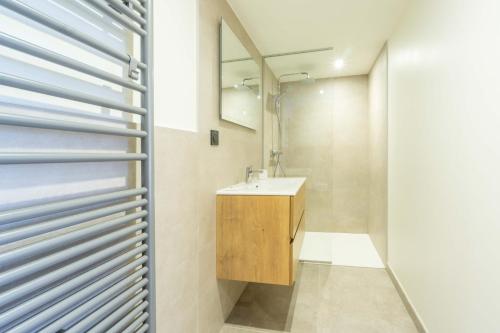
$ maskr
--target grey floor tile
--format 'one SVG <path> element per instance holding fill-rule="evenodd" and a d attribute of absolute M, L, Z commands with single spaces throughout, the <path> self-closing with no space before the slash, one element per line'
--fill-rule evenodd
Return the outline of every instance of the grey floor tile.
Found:
<path fill-rule="evenodd" d="M 382 269 L 358 268 L 323 265 L 302 264 L 294 288 L 254 284 L 249 284 L 227 320 L 227 324 L 221 332 L 228 333 L 285 332 L 298 333 L 413 333 L 417 331 L 386 271 Z"/>
<path fill-rule="evenodd" d="M 279 333 L 283 331 L 267 330 L 265 329 L 251 328 L 243 326 L 233 325 L 229 324 L 225 324 L 223 328 L 220 333 Z"/>

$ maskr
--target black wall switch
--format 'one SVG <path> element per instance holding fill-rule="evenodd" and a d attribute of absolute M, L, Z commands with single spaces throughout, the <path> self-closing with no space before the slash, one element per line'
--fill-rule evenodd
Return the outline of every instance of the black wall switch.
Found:
<path fill-rule="evenodd" d="M 210 133 L 210 144 L 213 146 L 218 146 L 219 144 L 219 131 L 215 130 L 211 130 Z"/>

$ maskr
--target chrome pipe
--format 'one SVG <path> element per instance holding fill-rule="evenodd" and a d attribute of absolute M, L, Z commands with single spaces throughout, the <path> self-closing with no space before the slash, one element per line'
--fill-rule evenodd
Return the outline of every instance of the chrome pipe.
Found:
<path fill-rule="evenodd" d="M 75 91 L 57 86 L 52 85 L 0 72 L 0 85 L 2 85 L 43 94 L 66 99 L 84 103 L 123 111 L 141 115 L 146 115 L 146 109 L 129 105 L 129 104 L 114 101 L 104 98 L 85 93 Z"/>
<path fill-rule="evenodd" d="M 5 164 L 28 164 L 51 163 L 66 163 L 101 162 L 134 161 L 146 160 L 147 156 L 146 154 L 134 153 L 0 153 L 0 165 Z"/>
<path fill-rule="evenodd" d="M 98 50 L 129 65 L 130 59 L 129 55 L 115 50 L 103 43 L 93 38 L 83 34 L 66 25 L 61 23 L 42 13 L 25 4 L 15 0 L 1 0 L 0 5 L 5 7 L 19 14 L 39 23 L 60 33 L 76 40 L 86 45 Z M 141 69 L 146 69 L 146 65 L 140 61 L 137 66 Z"/>
<path fill-rule="evenodd" d="M 58 213 L 70 210 L 81 208 L 92 205 L 126 198 L 141 195 L 147 192 L 147 188 L 141 187 L 143 188 L 130 189 L 102 194 L 88 196 L 67 200 L 54 202 L 33 206 L 9 210 L 0 212 L 0 225 L 8 223 L 27 219 L 37 217 Z"/>
<path fill-rule="evenodd" d="M 105 126 L 85 123 L 59 120 L 54 120 L 43 118 L 27 116 L 8 114 L 0 113 L 0 124 L 4 125 L 36 128 L 76 132 L 112 135 L 131 137 L 137 137 L 141 138 L 146 137 L 147 133 L 143 131 L 125 128 Z"/>
<path fill-rule="evenodd" d="M 36 45 L 4 33 L 0 32 L 0 44 L 10 48 L 39 58 L 83 73 L 120 85 L 127 88 L 142 92 L 146 92 L 146 87 L 136 83 L 108 73 L 108 72 L 95 68 L 85 63 L 72 59 Z"/>

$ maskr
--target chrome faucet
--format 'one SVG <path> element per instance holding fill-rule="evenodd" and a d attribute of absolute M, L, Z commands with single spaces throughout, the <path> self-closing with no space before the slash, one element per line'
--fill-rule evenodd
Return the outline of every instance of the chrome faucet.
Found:
<path fill-rule="evenodd" d="M 246 169 L 246 175 L 245 179 L 246 183 L 249 183 L 250 182 L 253 175 L 253 166 L 247 166 Z"/>
<path fill-rule="evenodd" d="M 263 169 L 258 169 L 254 170 L 252 166 L 248 166 L 247 168 L 246 166 L 246 175 L 245 179 L 246 183 L 251 183 L 253 178 L 255 174 L 263 174 L 267 172 Z"/>

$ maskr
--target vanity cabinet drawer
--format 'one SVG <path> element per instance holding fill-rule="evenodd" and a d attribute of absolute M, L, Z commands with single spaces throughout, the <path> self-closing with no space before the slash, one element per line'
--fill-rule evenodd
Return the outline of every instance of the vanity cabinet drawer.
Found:
<path fill-rule="evenodd" d="M 291 197 L 291 210 L 290 233 L 290 238 L 294 239 L 298 227 L 305 209 L 305 185 L 302 185 L 296 195 Z"/>
<path fill-rule="evenodd" d="M 217 196 L 217 230 L 216 235 L 217 249 L 217 277 L 223 279 L 283 285 L 289 285 L 289 253 L 290 239 L 289 234 L 290 208 L 290 196 Z"/>
<path fill-rule="evenodd" d="M 304 237 L 305 223 L 304 205 L 305 197 L 304 185 L 293 195 L 217 195 L 216 257 L 217 263 L 217 278 L 222 279 L 291 286 L 294 282 L 301 248 Z"/>

